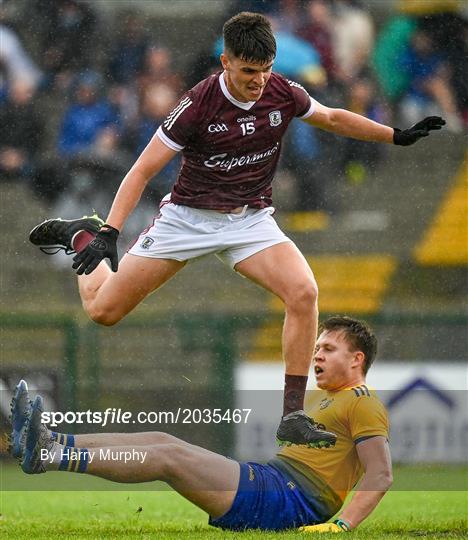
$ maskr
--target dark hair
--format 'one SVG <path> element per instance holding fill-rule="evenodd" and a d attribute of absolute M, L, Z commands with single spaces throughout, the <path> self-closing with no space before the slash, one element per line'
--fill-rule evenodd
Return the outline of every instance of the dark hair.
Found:
<path fill-rule="evenodd" d="M 242 12 L 227 20 L 223 27 L 224 45 L 226 52 L 233 54 L 236 57 L 248 62 L 253 62 L 263 64 L 272 61 L 276 55 L 276 41 L 272 31 L 271 24 L 265 16 L 257 13 Z"/>
<path fill-rule="evenodd" d="M 320 331 L 342 331 L 348 343 L 353 350 L 357 350 L 363 352 L 365 357 L 363 367 L 364 374 L 366 374 L 374 361 L 377 351 L 377 340 L 371 329 L 365 322 L 345 316 L 333 316 L 324 321 L 320 326 Z"/>

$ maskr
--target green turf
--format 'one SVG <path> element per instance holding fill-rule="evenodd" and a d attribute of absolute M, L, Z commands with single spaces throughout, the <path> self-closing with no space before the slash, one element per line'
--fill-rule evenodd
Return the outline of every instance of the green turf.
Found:
<path fill-rule="evenodd" d="M 241 538 L 246 540 L 270 538 L 311 538 L 310 534 L 294 531 L 286 533 L 261 533 L 257 532 L 229 533 L 208 527 L 206 514 L 172 491 L 5 491 L 1 493 L 0 510 L 0 537 L 9 539 L 76 538 L 103 538 L 208 539 Z M 452 538 L 467 538 L 468 495 L 462 491 L 393 491 L 388 494 L 370 518 L 352 533 L 352 537 L 361 539 Z M 40 488 L 40 483 L 35 484 L 35 480 L 75 478 L 83 479 L 82 475 L 66 475 L 62 473 L 54 473 L 34 478 L 23 476 L 31 489 Z M 2 471 L 2 486 L 16 476 L 16 470 L 7 465 Z M 336 538 L 336 535 L 321 534 L 319 539 Z M 96 483 L 92 489 L 101 489 L 104 484 Z"/>

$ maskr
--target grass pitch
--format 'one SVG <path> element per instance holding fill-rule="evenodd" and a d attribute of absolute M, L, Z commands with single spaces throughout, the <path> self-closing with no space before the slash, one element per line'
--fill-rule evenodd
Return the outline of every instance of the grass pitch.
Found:
<path fill-rule="evenodd" d="M 18 470 L 8 465 L 2 468 L 2 488 L 10 489 L 12 479 L 21 479 L 18 489 L 29 489 L 35 491 L 2 491 L 0 503 L 0 537 L 7 539 L 75 538 L 80 539 L 122 538 L 135 539 L 218 539 L 241 538 L 245 540 L 272 538 L 276 539 L 311 538 L 310 534 L 293 531 L 285 533 L 263 533 L 259 532 L 229 533 L 208 526 L 206 514 L 172 491 L 109 491 L 109 486 L 117 486 L 92 477 L 89 489 L 107 489 L 107 491 L 83 491 L 85 478 L 80 475 L 65 475 L 61 473 L 53 473 L 37 477 L 19 476 Z M 468 495 L 466 491 L 393 491 L 388 494 L 368 520 L 352 533 L 352 537 L 361 539 L 454 538 L 467 538 Z M 54 480 L 55 487 L 74 488 L 79 491 L 41 491 L 46 478 Z M 336 538 L 334 534 L 322 534 L 319 539 Z M 65 479 L 71 479 L 71 484 L 65 484 Z"/>

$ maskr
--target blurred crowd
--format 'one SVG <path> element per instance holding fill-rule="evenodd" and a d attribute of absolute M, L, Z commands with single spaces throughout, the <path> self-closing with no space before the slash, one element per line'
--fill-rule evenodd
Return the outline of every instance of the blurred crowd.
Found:
<path fill-rule="evenodd" d="M 105 215 L 120 181 L 185 90 L 220 67 L 221 37 L 213 42 L 209 50 L 202 50 L 190 69 L 181 69 L 174 50 L 152 33 L 144 14 L 136 9 L 116 9 L 102 14 L 94 3 L 75 0 L 23 0 L 20 8 L 5 0 L 0 6 L 0 124 L 0 174 L 2 181 L 21 179 L 63 218 L 89 212 L 92 207 Z M 268 14 L 276 31 L 278 50 L 274 69 L 305 86 L 312 96 L 325 105 L 346 108 L 381 122 L 405 128 L 427 115 L 440 114 L 447 120 L 447 130 L 461 134 L 468 120 L 467 22 L 455 1 L 403 1 L 383 20 L 375 20 L 375 15 L 356 0 L 239 0 L 226 2 L 226 11 L 217 24 L 221 30 L 223 20 L 244 9 Z M 323 189 L 332 180 L 361 183 L 380 161 L 383 146 L 338 138 L 294 121 L 286 139 L 280 174 L 294 186 L 290 209 L 304 211 L 325 209 L 333 212 L 333 203 Z M 176 159 L 152 182 L 134 218 L 135 234 L 142 226 L 141 213 L 152 215 L 159 199 L 171 189 L 181 163 Z M 180 38 L 180 51 L 195 44 Z"/>

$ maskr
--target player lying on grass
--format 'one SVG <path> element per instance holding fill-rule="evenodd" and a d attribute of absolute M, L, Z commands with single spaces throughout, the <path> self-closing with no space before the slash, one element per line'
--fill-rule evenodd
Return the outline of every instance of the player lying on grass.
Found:
<path fill-rule="evenodd" d="M 162 125 L 122 182 L 105 223 L 96 217 L 66 221 L 59 219 L 46 220 L 31 231 L 30 241 L 44 250 L 53 247 L 75 254 L 73 268 L 77 269 L 79 290 L 84 308 L 92 320 L 102 325 L 113 325 L 126 316 L 149 294 L 155 291 L 185 266 L 187 262 L 212 253 L 236 271 L 279 297 L 285 304 L 285 319 L 282 340 L 285 374 L 283 413 L 277 435 L 278 442 L 314 445 L 330 441 L 303 412 L 305 390 L 317 334 L 317 285 L 312 271 L 296 246 L 278 227 L 272 215 L 272 182 L 279 157 L 282 138 L 290 122 L 296 117 L 313 126 L 344 136 L 362 140 L 408 146 L 445 124 L 440 117 L 430 117 L 403 131 L 382 125 L 352 112 L 326 107 L 314 100 L 301 85 L 272 72 L 276 51 L 276 42 L 269 22 L 263 15 L 241 12 L 226 22 L 223 29 L 224 51 L 221 56 L 222 72 L 212 75 L 187 92 Z M 159 215 L 118 263 L 117 239 L 129 215 L 137 204 L 148 182 L 180 151 L 184 154 L 183 165 L 171 193 L 162 200 Z M 107 257 L 111 263 L 111 269 L 103 262 Z"/>
<path fill-rule="evenodd" d="M 35 474 L 50 471 L 65 471 L 86 473 L 118 482 L 146 482 L 161 480 L 209 514 L 211 525 L 225 529 L 239 530 L 248 529 L 279 530 L 305 526 L 305 531 L 345 531 L 355 528 L 371 513 L 392 483 L 391 463 L 388 442 L 388 422 L 386 410 L 374 392 L 365 385 L 366 374 L 376 355 L 376 338 L 364 323 L 345 317 L 333 317 L 323 323 L 314 357 L 314 370 L 319 390 L 312 392 L 309 409 L 323 430 L 331 430 L 337 434 L 336 444 L 320 448 L 293 446 L 285 448 L 266 464 L 238 462 L 161 432 L 73 435 L 50 432 L 41 421 L 43 406 L 41 397 L 37 396 L 31 406 L 24 381 L 18 386 L 12 405 L 12 453 L 21 459 L 21 466 L 25 473 Z M 340 510 L 347 495 L 360 479 L 358 490 L 334 523 L 324 523 Z"/>

